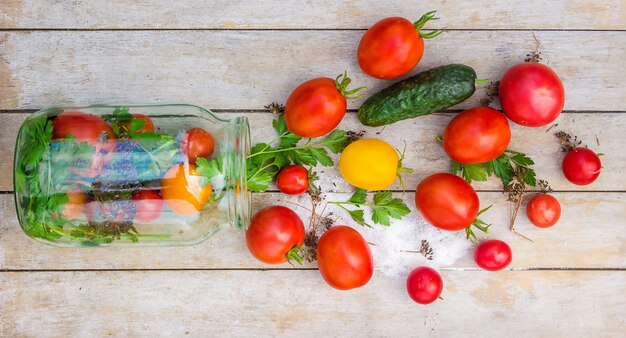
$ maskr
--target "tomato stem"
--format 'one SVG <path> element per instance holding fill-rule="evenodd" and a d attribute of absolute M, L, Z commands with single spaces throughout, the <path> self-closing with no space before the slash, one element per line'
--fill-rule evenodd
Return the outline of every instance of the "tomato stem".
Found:
<path fill-rule="evenodd" d="M 402 164 L 403 159 L 404 161 L 406 150 L 407 144 L 405 140 L 403 140 L 404 144 L 404 147 L 401 153 L 397 148 L 396 150 L 400 156 L 400 158 L 398 162 L 398 166 L 397 170 L 396 175 L 400 183 L 400 188 L 402 189 L 403 193 L 405 192 L 405 188 L 402 175 L 405 173 L 409 173 L 407 174 L 413 173 L 414 170 L 410 168 L 403 167 Z"/>
<path fill-rule="evenodd" d="M 347 71 L 344 71 L 344 73 L 337 76 L 335 80 L 335 85 L 341 94 L 343 96 L 347 99 L 356 99 L 360 98 L 364 96 L 364 94 L 354 95 L 360 91 L 367 88 L 366 86 L 359 87 L 348 91 L 346 90 L 348 86 L 351 82 L 351 78 L 347 76 Z"/>
<path fill-rule="evenodd" d="M 423 33 L 421 30 L 428 21 L 439 20 L 435 16 L 436 11 L 430 11 L 422 16 L 418 21 L 414 22 L 414 26 L 418 32 L 418 33 L 422 38 L 427 39 L 431 39 L 443 33 L 443 31 L 441 30 L 434 30 L 427 33 Z"/>
<path fill-rule="evenodd" d="M 488 82 L 490 80 L 488 79 L 478 79 L 476 80 L 475 81 L 475 85 L 481 85 Z"/>
<path fill-rule="evenodd" d="M 304 260 L 304 258 L 300 255 L 304 253 L 304 249 L 299 245 L 297 245 L 290 249 L 286 255 L 288 263 L 295 267 L 295 266 L 292 262 L 292 260 L 295 260 L 301 266 Z"/>

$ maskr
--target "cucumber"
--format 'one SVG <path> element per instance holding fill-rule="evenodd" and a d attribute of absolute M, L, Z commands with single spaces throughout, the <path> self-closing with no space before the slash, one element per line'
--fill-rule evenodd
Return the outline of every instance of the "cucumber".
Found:
<path fill-rule="evenodd" d="M 369 97 L 360 107 L 358 113 L 358 118 L 365 126 L 379 126 L 391 124 L 401 120 L 412 118 L 429 114 L 451 107 L 469 98 L 475 92 L 476 73 L 471 67 L 460 64 L 451 64 L 430 69 L 392 85 Z"/>

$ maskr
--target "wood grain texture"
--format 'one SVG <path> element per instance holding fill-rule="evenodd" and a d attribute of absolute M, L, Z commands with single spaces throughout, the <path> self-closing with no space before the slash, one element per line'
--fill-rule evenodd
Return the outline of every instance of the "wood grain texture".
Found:
<path fill-rule="evenodd" d="M 626 25 L 623 19 L 626 14 L 626 7 L 623 1 L 615 0 L 604 1 L 576 0 L 507 2 L 450 0 L 446 1 L 382 1 L 368 0 L 346 1 L 317 1 L 295 0 L 267 1 L 222 1 L 198 0 L 191 3 L 160 0 L 116 1 L 100 1 L 4 0 L 0 12 L 0 28 L 45 29 L 292 29 L 365 29 L 381 18 L 388 16 L 403 16 L 416 21 L 422 13 L 432 10 L 438 10 L 441 20 L 428 25 L 434 28 L 465 29 L 625 29 Z"/>
<path fill-rule="evenodd" d="M 527 221 L 523 207 L 517 222 L 517 230 L 533 239 L 534 243 L 512 234 L 508 229 L 509 205 L 502 194 L 494 192 L 478 193 L 482 206 L 494 205 L 481 219 L 492 224 L 488 237 L 504 240 L 511 246 L 514 253 L 513 268 L 626 268 L 626 234 L 623 229 L 626 212 L 626 193 L 555 193 L 562 207 L 562 215 L 558 224 L 550 229 L 537 229 Z M 16 219 L 12 195 L 0 195 L 4 216 L 0 231 L 0 269 L 19 270 L 62 269 L 184 269 L 257 268 L 289 268 L 289 264 L 270 266 L 259 263 L 249 253 L 245 244 L 244 233 L 235 229 L 223 229 L 206 242 L 192 247 L 154 248 L 56 248 L 34 241 L 23 234 Z M 297 212 L 308 227 L 310 212 L 302 207 L 310 207 L 309 196 L 289 197 L 279 193 L 253 194 L 253 211 L 271 205 L 285 205 Z M 353 222 L 347 214 L 332 206 L 328 206 L 325 212 L 333 212 L 338 224 L 349 224 L 358 229 L 369 241 L 376 242 L 376 231 L 395 233 L 394 224 L 389 228 L 377 225 L 375 230 L 361 228 Z M 447 253 L 446 243 L 436 243 L 428 232 L 424 232 L 415 238 L 414 245 L 401 250 L 418 250 L 421 239 L 429 240 L 435 255 Z M 402 221 L 419 227 L 426 227 L 415 209 L 413 193 L 407 193 L 403 196 L 399 193 L 395 195 L 403 198 L 413 212 Z M 450 267 L 456 269 L 476 268 L 468 244 L 467 254 Z M 424 257 L 414 253 L 407 253 L 403 259 L 418 264 L 431 264 Z M 346 201 L 351 194 L 326 194 L 326 201 Z M 451 241 L 465 243 L 464 233 L 445 233 Z M 314 263 L 303 267 L 316 267 Z"/>
<path fill-rule="evenodd" d="M 35 31 L 14 31 L 0 34 L 0 109 L 36 109 L 55 104 L 138 102 L 189 102 L 213 109 L 260 109 L 271 101 L 283 102 L 297 85 L 310 78 L 321 76 L 334 77 L 345 70 L 352 76 L 355 85 L 367 85 L 370 95 L 391 83 L 366 77 L 359 69 L 355 55 L 362 32 L 358 31 Z M 524 60 L 527 54 L 538 48 L 544 59 L 562 78 L 566 91 L 565 110 L 593 110 L 622 111 L 626 105 L 622 84 L 626 74 L 626 35 L 622 32 L 562 31 L 535 31 L 536 41 L 531 31 L 451 31 L 426 44 L 426 53 L 414 73 L 439 65 L 462 62 L 475 68 L 480 79 L 498 80 L 509 67 Z M 473 107 L 484 94 L 483 88 L 457 108 Z M 349 102 L 350 108 L 358 108 L 363 98 Z"/>
<path fill-rule="evenodd" d="M 394 281 L 375 275 L 366 287 L 349 291 L 337 291 L 327 286 L 316 271 L 153 271 L 149 272 L 70 272 L 0 273 L 0 333 L 4 336 L 85 336 L 98 335 L 129 336 L 186 336 L 195 337 L 218 336 L 326 336 L 331 331 L 335 337 L 396 336 L 421 336 L 438 337 L 463 336 L 500 337 L 504 335 L 519 337 L 555 336 L 560 337 L 617 337 L 623 335 L 626 285 L 626 273 L 618 271 L 512 271 L 495 273 L 480 271 L 441 271 L 444 282 L 443 299 L 425 307 L 412 302 L 406 294 L 403 281 Z"/>
<path fill-rule="evenodd" d="M 537 176 L 547 180 L 555 190 L 595 191 L 626 191 L 625 173 L 623 163 L 626 163 L 626 154 L 620 141 L 626 126 L 626 114 L 618 113 L 564 113 L 558 119 L 559 126 L 546 133 L 546 128 L 527 128 L 511 123 L 512 137 L 510 148 L 527 153 L 536 163 Z M 407 153 L 403 165 L 416 170 L 413 174 L 405 175 L 405 187 L 412 191 L 421 179 L 432 173 L 450 170 L 451 163 L 443 149 L 435 140 L 436 136 L 442 134 L 448 122 L 455 114 L 450 113 L 438 114 L 402 121 L 384 128 L 365 128 L 357 119 L 355 113 L 348 113 L 338 128 L 355 131 L 366 130 L 366 137 L 382 138 L 398 149 L 402 149 L 403 141 L 407 141 Z M 552 134 L 557 130 L 564 130 L 581 138 L 591 149 L 606 154 L 602 158 L 604 169 L 596 182 L 586 186 L 577 186 L 565 180 L 561 170 L 562 153 L 558 153 L 559 145 L 557 138 Z M 12 191 L 12 167 L 14 143 L 19 126 L 27 114 L 15 113 L 0 114 L 0 145 L 3 149 L 0 155 L 0 191 Z M 272 113 L 246 113 L 250 123 L 252 143 L 267 142 L 275 137 L 275 131 L 271 128 Z M 348 192 L 353 190 L 342 178 L 337 167 L 320 168 L 319 172 L 326 191 L 339 192 Z M 502 183 L 498 180 L 492 179 L 487 182 L 478 182 L 473 185 L 479 190 L 502 190 Z M 218 113 L 221 117 L 232 118 L 243 113 Z M 397 182 L 391 188 L 398 188 Z M 338 156 L 334 156 L 336 164 Z"/>

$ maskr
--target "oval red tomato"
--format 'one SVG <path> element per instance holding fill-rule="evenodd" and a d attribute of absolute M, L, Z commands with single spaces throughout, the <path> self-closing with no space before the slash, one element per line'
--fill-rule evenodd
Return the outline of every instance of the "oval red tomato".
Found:
<path fill-rule="evenodd" d="M 439 272 L 429 267 L 423 266 L 415 269 L 410 273 L 407 279 L 407 291 L 412 300 L 420 304 L 424 304 L 424 305 L 432 303 L 439 298 L 443 289 L 443 282 Z"/>
<path fill-rule="evenodd" d="M 443 134 L 443 146 L 445 151 L 451 159 L 464 164 L 475 164 L 488 162 L 500 156 L 506 149 L 510 143 L 511 135 L 510 127 L 506 118 L 503 114 L 493 108 L 485 107 L 476 107 L 460 113 L 450 121 Z"/>
<path fill-rule="evenodd" d="M 527 216 L 531 223 L 536 226 L 542 228 L 550 227 L 556 224 L 560 218 L 561 212 L 560 204 L 556 198 L 547 194 L 537 194 L 529 201 L 526 208 Z"/>
<path fill-rule="evenodd" d="M 160 217 L 163 209 L 163 201 L 161 196 L 158 191 L 152 190 L 141 190 L 132 194 L 132 198 L 135 204 L 136 212 L 134 220 L 141 222 L 147 222 L 155 220 Z"/>
<path fill-rule="evenodd" d="M 332 287 L 341 290 L 346 290 L 360 287 L 368 283 L 373 274 L 373 261 L 371 252 L 366 241 L 357 231 L 350 227 L 346 226 L 333 226 L 321 236 L 318 243 L 317 254 L 317 259 L 320 273 L 324 280 Z"/>
<path fill-rule="evenodd" d="M 326 134 L 335 128 L 343 118 L 346 112 L 347 106 L 347 99 L 337 87 L 335 80 L 328 78 L 316 78 L 303 83 L 294 90 L 289 97 L 285 105 L 284 116 L 288 130 L 299 136 L 311 138 L 318 137 Z"/>
<path fill-rule="evenodd" d="M 198 158 L 206 158 L 212 155 L 215 145 L 215 141 L 212 134 L 201 128 L 191 128 L 181 137 L 180 144 L 180 150 L 183 155 L 187 157 L 188 163 L 195 164 Z"/>
<path fill-rule="evenodd" d="M 260 261 L 269 264 L 279 264 L 295 258 L 300 264 L 302 260 L 299 256 L 297 252 L 304 243 L 305 232 L 303 223 L 298 215 L 289 208 L 281 206 L 271 206 L 260 210 L 253 216 L 251 223 L 246 232 L 246 242 L 249 250 L 254 257 Z"/>
<path fill-rule="evenodd" d="M 460 177 L 446 173 L 439 173 L 428 176 L 417 185 L 415 199 L 417 209 L 425 220 L 434 226 L 443 230 L 454 231 L 462 230 L 470 226 L 477 216 L 479 209 L 479 200 L 477 195 L 472 186 Z"/>
<path fill-rule="evenodd" d="M 95 145 L 99 140 L 108 139 L 115 139 L 115 136 L 110 126 L 103 119 L 98 116 L 88 114 L 78 111 L 66 111 L 55 117 L 52 122 L 53 130 L 52 135 L 53 139 L 63 139 L 71 135 L 75 138 L 76 142 L 81 142 L 86 141 L 93 145 Z"/>
<path fill-rule="evenodd" d="M 598 155 L 588 148 L 576 148 L 569 151 L 565 156 L 562 163 L 562 170 L 566 178 L 572 183 L 579 185 L 587 185 L 592 183 L 599 177 L 602 167 L 601 161 Z"/>
<path fill-rule="evenodd" d="M 495 240 L 488 240 L 478 245 L 474 254 L 474 258 L 477 265 L 483 269 L 490 271 L 497 271 L 506 268 L 512 260 L 512 253 L 510 247 L 505 242 L 493 239 Z"/>
<path fill-rule="evenodd" d="M 561 81 L 557 74 L 550 68 L 544 64 L 525 62 L 512 67 L 505 73 L 500 82 L 499 91 L 499 97 L 503 112 L 515 123 L 531 127 L 538 127 L 547 125 L 556 119 L 564 108 L 565 92 Z"/>
<path fill-rule="evenodd" d="M 277 176 L 276 181 L 277 186 L 280 191 L 286 194 L 292 195 L 296 195 L 301 194 L 307 191 L 309 187 L 308 172 L 304 167 L 297 165 L 289 165 L 281 170 Z"/>
<path fill-rule="evenodd" d="M 143 127 L 136 131 L 134 132 L 138 134 L 147 132 L 152 131 L 154 131 L 154 125 L 152 121 L 148 116 L 141 114 L 132 114 L 132 118 L 135 119 L 144 121 L 144 123 Z M 127 131 L 129 129 L 132 121 L 129 121 L 123 124 Z"/>
<path fill-rule="evenodd" d="M 363 36 L 358 47 L 357 56 L 359 64 L 364 73 L 379 79 L 389 79 L 401 76 L 409 72 L 419 63 L 424 51 L 424 44 L 423 37 L 430 38 L 440 35 L 439 31 L 432 32 L 427 34 L 422 34 L 420 30 L 426 22 L 434 19 L 434 12 L 426 13 L 418 22 L 413 23 L 406 19 L 399 17 L 389 17 L 376 22 Z"/>

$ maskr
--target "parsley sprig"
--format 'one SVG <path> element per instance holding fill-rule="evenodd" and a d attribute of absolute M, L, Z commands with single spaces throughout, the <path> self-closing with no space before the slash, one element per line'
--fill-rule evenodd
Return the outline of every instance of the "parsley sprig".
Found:
<path fill-rule="evenodd" d="M 393 198 L 391 191 L 382 191 L 374 193 L 373 199 L 373 203 L 367 203 L 367 191 L 363 189 L 357 188 L 357 189 L 348 201 L 332 201 L 327 203 L 336 205 L 348 212 L 352 219 L 360 225 L 368 227 L 373 227 L 365 221 L 363 207 L 369 207 L 372 211 L 371 221 L 375 224 L 380 224 L 386 226 L 391 224 L 391 219 L 401 219 L 411 211 L 401 198 Z M 352 205 L 358 209 L 348 209 L 345 205 Z"/>
<path fill-rule="evenodd" d="M 459 172 L 466 181 L 470 183 L 473 181 L 486 181 L 491 176 L 497 176 L 502 182 L 504 187 L 508 186 L 514 178 L 519 179 L 529 186 L 536 186 L 536 174 L 532 166 L 535 162 L 525 154 L 512 150 L 508 149 L 497 158 L 489 162 L 477 164 L 462 164 L 455 161 L 452 162 L 452 170 L 455 174 Z"/>

